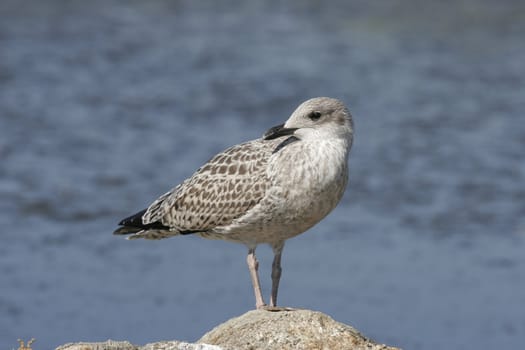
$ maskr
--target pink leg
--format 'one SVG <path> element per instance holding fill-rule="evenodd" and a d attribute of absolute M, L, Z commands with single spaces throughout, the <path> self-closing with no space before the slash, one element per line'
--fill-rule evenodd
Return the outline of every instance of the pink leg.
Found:
<path fill-rule="evenodd" d="M 263 298 L 261 290 L 260 283 L 258 275 L 258 262 L 255 255 L 255 248 L 250 248 L 247 258 L 247 262 L 249 269 L 252 282 L 256 301 L 256 309 L 263 309 L 266 305 Z"/>

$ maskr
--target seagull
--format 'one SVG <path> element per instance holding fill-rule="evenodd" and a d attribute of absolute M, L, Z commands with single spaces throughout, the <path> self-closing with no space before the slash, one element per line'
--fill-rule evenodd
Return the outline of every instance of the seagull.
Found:
<path fill-rule="evenodd" d="M 347 107 L 339 100 L 327 97 L 317 97 L 308 100 L 299 105 L 286 122 L 271 128 L 260 138 L 233 146 L 218 154 L 202 166 L 190 177 L 157 199 L 147 208 L 122 220 L 113 234 L 128 235 L 128 239 L 160 239 L 181 235 L 195 234 L 205 238 L 218 239 L 244 244 L 248 248 L 247 262 L 254 291 L 257 309 L 276 310 L 278 289 L 281 275 L 281 257 L 286 240 L 306 231 L 320 221 L 335 208 L 342 197 L 348 181 L 348 157 L 353 141 L 353 119 Z M 264 302 L 258 272 L 258 261 L 254 252 L 259 244 L 270 244 L 274 254 L 271 273 L 272 285 L 269 306 Z"/>

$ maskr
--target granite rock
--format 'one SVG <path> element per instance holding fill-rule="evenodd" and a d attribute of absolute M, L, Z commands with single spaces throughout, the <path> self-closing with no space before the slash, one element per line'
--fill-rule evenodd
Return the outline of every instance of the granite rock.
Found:
<path fill-rule="evenodd" d="M 281 350 L 292 349 L 343 349 L 394 350 L 394 348 L 379 344 L 365 337 L 352 327 L 334 320 L 330 317 L 322 313 L 308 310 L 300 310 L 271 312 L 259 310 L 253 310 L 239 317 L 230 320 L 218 326 L 203 336 L 198 342 L 217 345 L 229 349 L 277 349 Z"/>
<path fill-rule="evenodd" d="M 164 341 L 147 344 L 143 346 L 134 345 L 126 341 L 109 341 L 97 343 L 72 343 L 61 346 L 55 350 L 234 350 L 277 349 L 281 350 L 298 349 L 319 350 L 323 349 L 368 350 L 396 350 L 397 348 L 379 344 L 364 336 L 351 326 L 336 321 L 327 315 L 316 311 L 296 309 L 275 311 L 256 310 L 250 311 L 238 317 L 229 320 L 211 330 L 195 343 L 190 343 L 179 341 Z"/>

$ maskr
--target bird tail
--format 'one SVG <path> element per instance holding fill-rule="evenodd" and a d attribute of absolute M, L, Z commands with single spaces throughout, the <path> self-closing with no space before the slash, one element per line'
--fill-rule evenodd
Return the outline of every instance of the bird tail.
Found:
<path fill-rule="evenodd" d="M 118 227 L 113 233 L 115 235 L 128 235 L 135 234 L 143 230 L 142 228 L 131 226 L 120 226 L 122 227 Z"/>

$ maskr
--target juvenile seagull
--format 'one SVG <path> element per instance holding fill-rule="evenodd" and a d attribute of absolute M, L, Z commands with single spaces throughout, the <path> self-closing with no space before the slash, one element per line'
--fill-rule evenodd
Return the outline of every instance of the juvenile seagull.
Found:
<path fill-rule="evenodd" d="M 281 272 L 281 256 L 285 240 L 304 232 L 320 221 L 337 205 L 345 190 L 348 178 L 348 156 L 353 140 L 353 123 L 351 114 L 341 101 L 326 97 L 318 97 L 306 101 L 299 106 L 285 123 L 271 128 L 261 138 L 233 146 L 218 154 L 200 168 L 189 178 L 153 202 L 148 208 L 122 220 L 114 234 L 130 234 L 129 238 L 160 239 L 178 235 L 195 234 L 205 238 L 219 239 L 246 244 L 248 250 L 247 261 L 254 290 L 257 309 L 275 309 Z M 257 244 L 266 243 L 272 247 L 274 254 L 271 276 L 272 286 L 269 307 L 264 303 L 258 275 L 258 262 L 255 255 Z"/>

